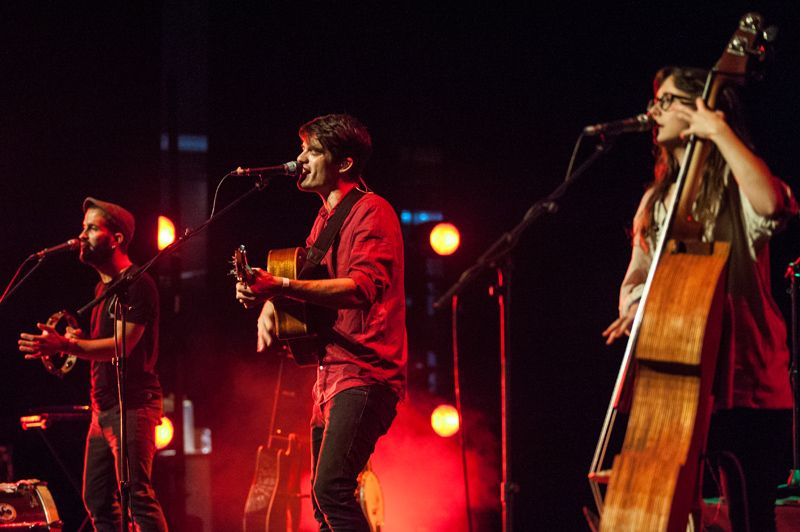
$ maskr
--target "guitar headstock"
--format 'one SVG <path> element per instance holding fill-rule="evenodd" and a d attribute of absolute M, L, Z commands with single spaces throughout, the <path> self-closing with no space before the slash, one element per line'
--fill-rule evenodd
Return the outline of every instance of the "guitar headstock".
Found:
<path fill-rule="evenodd" d="M 254 277 L 253 271 L 247 261 L 247 255 L 245 245 L 240 245 L 234 252 L 231 262 L 233 266 L 233 268 L 230 273 L 236 277 L 237 281 L 248 285 L 253 281 Z"/>

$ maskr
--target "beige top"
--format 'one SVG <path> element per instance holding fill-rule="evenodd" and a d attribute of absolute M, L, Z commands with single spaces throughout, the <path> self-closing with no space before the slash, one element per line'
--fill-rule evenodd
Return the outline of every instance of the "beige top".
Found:
<path fill-rule="evenodd" d="M 775 188 L 780 190 L 783 202 L 778 214 L 771 219 L 759 215 L 728 172 L 724 180 L 725 191 L 721 200 L 711 211 L 715 213 L 714 222 L 704 226 L 704 241 L 727 241 L 731 243 L 723 318 L 723 327 L 715 386 L 715 403 L 718 408 L 746 407 L 751 408 L 792 408 L 792 397 L 788 372 L 789 353 L 786 344 L 786 324 L 771 294 L 769 249 L 768 242 L 774 232 L 791 216 L 797 214 L 798 207 L 787 185 L 775 177 Z M 631 260 L 620 290 L 619 314 L 624 315 L 629 307 L 640 299 L 652 260 L 652 251 L 656 246 L 667 212 L 667 206 L 674 195 L 674 184 L 668 192 L 666 200 L 654 203 L 654 230 L 647 238 L 648 252 L 636 243 L 633 247 Z M 650 188 L 645 194 L 636 215 L 641 215 L 652 192 Z"/>

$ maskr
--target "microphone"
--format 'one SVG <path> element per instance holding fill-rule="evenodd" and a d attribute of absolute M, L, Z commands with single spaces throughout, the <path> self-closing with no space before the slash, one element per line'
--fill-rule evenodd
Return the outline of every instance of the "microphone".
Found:
<path fill-rule="evenodd" d="M 600 134 L 618 134 L 632 132 L 641 132 L 648 131 L 653 127 L 654 122 L 651 116 L 647 114 L 640 114 L 635 117 L 587 126 L 582 130 L 584 135 L 592 136 Z"/>
<path fill-rule="evenodd" d="M 301 166 L 295 161 L 290 161 L 280 165 L 264 167 L 245 168 L 239 167 L 232 173 L 236 175 L 258 175 L 262 176 L 269 175 L 283 175 L 296 176 L 301 173 Z"/>
<path fill-rule="evenodd" d="M 80 246 L 80 242 L 77 238 L 73 238 L 61 244 L 52 247 L 46 248 L 40 251 L 33 254 L 32 257 L 43 258 L 52 254 L 63 252 L 77 250 Z"/>

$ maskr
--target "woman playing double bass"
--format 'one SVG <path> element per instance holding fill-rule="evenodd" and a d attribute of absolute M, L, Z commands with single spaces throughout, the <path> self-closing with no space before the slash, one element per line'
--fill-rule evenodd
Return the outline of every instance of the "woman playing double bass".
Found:
<path fill-rule="evenodd" d="M 713 146 L 702 171 L 703 181 L 694 204 L 693 216 L 702 223 L 705 241 L 723 240 L 731 243 L 726 282 L 722 334 L 713 391 L 715 401 L 706 454 L 716 470 L 721 469 L 733 530 L 774 530 L 776 486 L 788 476 L 790 458 L 792 393 L 789 380 L 785 322 L 771 294 L 768 239 L 799 208 L 788 186 L 772 174 L 764 161 L 753 152 L 741 123 L 741 107 L 733 87 L 723 88 L 717 100 L 718 110 L 710 110 L 700 98 L 708 72 L 692 68 L 665 67 L 654 78 L 655 97 L 647 107 L 654 123 L 655 179 L 644 194 L 634 218 L 632 258 L 622 284 L 618 317 L 603 333 L 609 345 L 630 332 L 658 238 L 674 191 L 674 184 L 690 134 L 709 141 Z"/>

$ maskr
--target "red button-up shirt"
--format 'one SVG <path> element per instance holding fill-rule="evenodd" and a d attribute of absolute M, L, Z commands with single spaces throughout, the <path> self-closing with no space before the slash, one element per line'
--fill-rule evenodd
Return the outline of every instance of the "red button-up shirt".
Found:
<path fill-rule="evenodd" d="M 405 308 L 403 242 L 399 221 L 394 210 L 386 200 L 373 193 L 368 193 L 358 200 L 345 220 L 337 238 L 321 263 L 326 268 L 330 278 L 349 278 L 353 280 L 365 303 L 362 307 L 337 309 L 332 338 L 328 341 L 318 372 L 313 394 L 317 408 L 339 392 L 352 387 L 376 384 L 385 384 L 395 391 L 400 399 L 405 396 L 407 349 L 405 322 Z M 312 245 L 335 210 L 329 212 L 323 207 L 319 212 L 306 243 L 307 248 Z"/>

